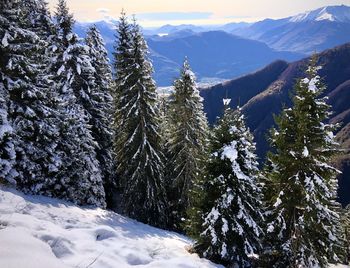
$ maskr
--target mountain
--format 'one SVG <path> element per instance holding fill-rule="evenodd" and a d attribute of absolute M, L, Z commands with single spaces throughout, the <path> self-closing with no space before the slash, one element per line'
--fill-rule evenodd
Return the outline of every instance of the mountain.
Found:
<path fill-rule="evenodd" d="M 290 63 L 279 61 L 275 62 L 260 70 L 252 74 L 208 88 L 200 90 L 204 100 L 205 110 L 212 124 L 216 116 L 220 115 L 222 108 L 222 97 L 232 98 L 231 105 L 236 106 L 238 102 L 242 107 L 243 111 L 247 118 L 247 123 L 253 132 L 256 140 L 258 153 L 262 162 L 269 147 L 266 138 L 268 131 L 274 124 L 273 115 L 280 113 L 283 105 L 291 105 L 290 94 L 292 92 L 296 80 L 302 77 L 309 60 L 309 58 Z M 333 113 L 330 119 L 331 123 L 342 123 L 337 134 L 338 139 L 346 153 L 334 161 L 336 165 L 342 169 L 344 173 L 339 177 L 340 185 L 340 201 L 344 204 L 350 203 L 350 197 L 347 190 L 350 189 L 350 89 L 350 43 L 324 51 L 319 54 L 319 63 L 322 67 L 319 73 L 327 87 L 323 95 L 328 97 L 328 102 L 332 105 Z"/>
<path fill-rule="evenodd" d="M 222 31 L 211 31 L 209 32 L 203 32 L 177 38 L 171 38 L 168 36 L 160 39 L 150 37 L 147 39 L 151 52 L 151 56 L 155 69 L 155 80 L 162 86 L 170 85 L 179 69 L 170 69 L 168 64 L 164 64 L 164 61 L 159 62 L 155 55 L 162 56 L 175 66 L 174 63 L 180 67 L 185 57 L 188 57 L 192 67 L 199 79 L 210 78 L 220 78 L 225 79 L 239 76 L 253 71 L 277 59 L 293 60 L 301 58 L 301 54 L 277 51 L 273 50 L 263 43 L 235 36 Z"/>
<path fill-rule="evenodd" d="M 265 43 L 276 50 L 291 51 L 308 54 L 318 51 L 318 52 L 350 41 L 350 6 L 340 5 L 342 6 L 328 6 L 300 14 L 295 16 L 277 20 L 267 19 L 253 24 L 247 27 L 235 29 L 231 33 L 247 38 L 261 41 Z"/>
<path fill-rule="evenodd" d="M 296 22 L 317 21 L 328 21 L 339 22 L 350 23 L 350 7 L 348 6 L 343 5 L 339 6 L 328 6 L 311 11 L 307 12 L 291 17 L 290 20 L 292 22 Z"/>
<path fill-rule="evenodd" d="M 172 85 L 174 78 L 178 76 L 179 70 L 185 57 L 189 58 L 192 67 L 198 77 L 199 81 L 203 80 L 219 80 L 230 79 L 254 71 L 271 62 L 277 59 L 282 59 L 290 61 L 302 58 L 302 54 L 292 52 L 276 51 L 270 48 L 265 44 L 261 42 L 240 37 L 231 34 L 223 31 L 195 32 L 191 29 L 185 29 L 188 25 L 182 25 L 183 29 L 179 30 L 181 27 L 175 31 L 165 35 L 150 35 L 146 36 L 150 50 L 150 56 L 155 70 L 154 77 L 159 86 L 168 86 Z M 115 23 L 103 21 L 94 23 L 101 32 L 105 40 L 110 59 L 113 60 L 112 52 L 115 40 Z M 92 25 L 88 23 L 76 23 L 74 31 L 84 38 L 86 30 Z M 161 29 L 165 31 L 171 31 L 173 26 L 166 25 Z"/>
<path fill-rule="evenodd" d="M 250 25 L 251 25 L 251 23 L 243 22 L 233 22 L 228 24 L 220 25 L 201 25 L 201 26 L 190 24 L 172 25 L 168 24 L 160 27 L 158 28 L 144 28 L 143 30 L 145 35 L 170 35 L 180 31 L 191 31 L 196 33 L 212 31 L 224 31 L 229 33 L 233 31 L 234 30 L 246 27 Z"/>

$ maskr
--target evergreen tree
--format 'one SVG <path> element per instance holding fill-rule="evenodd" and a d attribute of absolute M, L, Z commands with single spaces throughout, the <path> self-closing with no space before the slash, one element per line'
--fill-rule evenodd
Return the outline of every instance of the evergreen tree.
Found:
<path fill-rule="evenodd" d="M 112 176 L 113 161 L 112 156 L 112 134 L 110 124 L 112 108 L 112 97 L 110 91 L 112 80 L 112 73 L 104 43 L 100 33 L 96 27 L 97 26 L 92 26 L 87 33 L 85 41 L 86 45 L 89 47 L 89 56 L 91 60 L 91 64 L 94 71 L 94 76 L 95 82 L 94 87 L 90 89 L 90 105 L 89 109 L 90 119 L 90 124 L 92 127 L 92 136 L 98 144 L 96 151 L 97 153 L 97 160 L 99 161 L 105 187 L 106 195 L 108 192 L 108 196 L 112 196 L 114 183 Z"/>
<path fill-rule="evenodd" d="M 337 186 L 336 176 L 338 171 L 328 164 L 331 156 L 337 152 L 337 145 L 334 140 L 333 132 L 335 126 L 323 122 L 328 119 L 330 106 L 325 103 L 326 98 L 319 98 L 325 88 L 316 72 L 321 68 L 316 66 L 317 58 L 313 57 L 306 72 L 306 78 L 299 80 L 295 88 L 296 94 L 293 99 L 293 107 L 284 110 L 280 116 L 276 118 L 278 128 L 271 131 L 272 142 L 275 152 L 269 155 L 271 170 L 267 175 L 267 179 L 265 187 L 265 197 L 267 205 L 267 247 L 266 254 L 269 262 L 267 267 L 328 267 L 329 262 L 337 262 L 339 258 L 336 253 L 341 251 L 341 241 L 339 223 L 338 205 L 335 201 Z"/>
<path fill-rule="evenodd" d="M 124 117 L 123 114 L 123 110 L 128 101 L 124 96 L 133 83 L 130 76 L 133 66 L 132 43 L 131 25 L 129 23 L 127 17 L 123 9 L 121 13 L 118 24 L 116 37 L 118 38 L 115 47 L 114 58 L 115 80 L 112 89 L 112 95 L 114 100 L 113 105 L 113 122 L 112 120 L 113 128 L 113 152 L 115 157 L 119 154 L 118 150 L 122 148 L 124 142 L 119 134 L 119 131 L 124 124 L 123 121 Z M 120 193 L 123 183 L 123 177 L 116 173 L 118 180 L 116 183 Z"/>
<path fill-rule="evenodd" d="M 13 22 L 17 15 L 17 1 L 1 1 L 0 4 L 0 78 L 0 182 L 8 182 L 15 184 L 15 179 L 18 175 L 18 174 L 15 168 L 15 160 L 16 156 L 14 146 L 14 135 L 12 126 L 9 120 L 9 110 L 8 106 L 9 102 L 9 83 L 12 81 L 8 75 L 8 64 L 11 58 L 11 48 L 8 43 L 14 38 L 14 34 L 19 30 Z"/>
<path fill-rule="evenodd" d="M 180 77 L 174 83 L 174 91 L 170 97 L 169 110 L 169 130 L 170 134 L 167 146 L 169 150 L 169 159 L 167 169 L 169 172 L 167 176 L 168 193 L 172 214 L 172 228 L 180 229 L 180 225 L 187 216 L 186 211 L 192 206 L 190 198 L 190 192 L 193 187 L 193 184 L 201 173 L 204 157 L 206 153 L 206 144 L 208 128 L 206 118 L 203 111 L 202 99 L 196 86 L 195 77 L 186 58 L 184 62 Z"/>
<path fill-rule="evenodd" d="M 344 232 L 344 236 L 343 240 L 345 241 L 345 245 L 344 260 L 343 264 L 349 264 L 350 262 L 350 205 L 347 205 L 347 207 L 343 209 L 341 216 L 342 224 Z"/>
<path fill-rule="evenodd" d="M 18 187 L 24 191 L 37 194 L 46 194 L 45 186 L 50 179 L 51 173 L 57 170 L 56 154 L 55 150 L 56 146 L 57 132 L 55 125 L 56 116 L 51 99 L 51 89 L 42 78 L 41 74 L 45 68 L 43 52 L 46 45 L 35 32 L 40 27 L 39 14 L 40 1 L 29 0 L 31 1 L 8 1 L 4 3 L 3 16 L 5 24 L 9 27 L 2 40 L 2 44 L 4 51 L 2 69 L 5 79 L 3 86 L 3 99 L 7 108 L 7 119 L 2 119 L 11 126 L 12 134 L 11 140 L 14 144 L 5 146 L 8 155 L 8 148 L 14 147 L 16 154 L 14 165 L 16 170 L 16 182 Z M 14 153 L 10 153 L 13 160 Z"/>
<path fill-rule="evenodd" d="M 98 145 L 93 139 L 89 123 L 92 115 L 88 112 L 91 104 L 91 99 L 89 93 L 95 87 L 94 69 L 91 65 L 90 59 L 88 55 L 88 48 L 79 43 L 78 37 L 72 31 L 74 21 L 72 16 L 67 8 L 65 0 L 60 0 L 56 12 L 56 34 L 54 42 L 51 71 L 54 75 L 55 86 L 59 96 L 59 111 L 61 116 L 61 120 L 59 124 L 60 138 L 57 146 L 61 153 L 60 155 L 61 167 L 52 186 L 55 196 L 67 199 L 81 205 L 88 204 L 105 207 L 105 195 L 102 183 L 102 178 L 99 164 L 96 158 L 96 149 Z"/>
<path fill-rule="evenodd" d="M 115 147 L 115 152 L 117 160 L 117 172 L 121 181 L 122 193 L 122 211 L 127 215 L 142 222 L 161 227 L 165 226 L 167 222 L 167 201 L 164 187 L 163 168 L 163 156 L 160 149 L 160 137 L 158 133 L 159 127 L 159 112 L 156 106 L 157 97 L 155 84 L 152 78 L 152 67 L 147 57 L 148 49 L 138 25 L 134 23 L 131 34 L 131 45 L 132 65 L 125 63 L 126 59 L 120 56 L 117 66 L 121 69 L 124 62 L 130 72 L 126 77 L 121 74 L 117 78 L 116 85 L 119 97 L 119 103 L 117 109 L 117 120 L 120 124 L 117 133 Z M 120 40 L 120 44 L 125 41 Z M 119 47 L 119 52 L 123 49 Z"/>
<path fill-rule="evenodd" d="M 251 258 L 261 250 L 260 240 L 263 233 L 261 226 L 263 219 L 261 209 L 261 191 L 258 181 L 259 172 L 255 152 L 255 146 L 252 135 L 245 125 L 244 118 L 239 108 L 234 111 L 227 107 L 229 100 L 225 99 L 226 105 L 224 114 L 214 129 L 210 144 L 210 155 L 206 170 L 206 176 L 203 188 L 205 195 L 201 206 L 203 210 L 202 227 L 199 238 L 195 246 L 195 251 L 201 255 L 215 262 L 221 263 L 230 267 L 251 267 Z"/>
<path fill-rule="evenodd" d="M 134 61 L 134 57 L 132 53 L 132 36 L 131 27 L 124 11 L 122 11 L 120 16 L 118 25 L 117 30 L 117 41 L 115 46 L 114 59 L 115 78 L 113 90 L 114 104 L 114 124 L 115 144 L 117 141 L 118 137 L 117 133 L 120 126 L 123 125 L 122 118 L 123 120 L 121 109 L 127 104 L 127 100 L 121 97 L 129 88 L 133 82 L 130 75 L 133 67 Z"/>
<path fill-rule="evenodd" d="M 158 99 L 157 103 L 160 114 L 159 119 L 160 117 L 160 131 L 161 143 L 162 151 L 166 159 L 170 158 L 169 157 L 169 150 L 168 146 L 169 144 L 168 142 L 172 135 L 170 128 L 170 125 L 169 120 L 170 122 L 169 113 L 169 96 L 163 92 L 158 95 Z M 164 176 L 167 177 L 167 170 L 165 170 Z"/>

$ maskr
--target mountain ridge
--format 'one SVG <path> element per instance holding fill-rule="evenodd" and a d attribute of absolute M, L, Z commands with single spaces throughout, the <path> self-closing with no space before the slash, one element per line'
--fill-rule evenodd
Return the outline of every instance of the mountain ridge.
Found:
<path fill-rule="evenodd" d="M 239 99 L 243 112 L 246 116 L 247 124 L 253 132 L 257 145 L 257 152 L 262 162 L 267 150 L 269 150 L 269 145 L 266 139 L 269 130 L 274 124 L 273 114 L 279 114 L 284 104 L 287 106 L 291 105 L 290 95 L 293 91 L 294 84 L 298 79 L 303 77 L 309 58 L 305 58 L 295 62 L 282 64 L 277 62 L 252 74 L 201 90 L 201 94 L 204 99 L 205 110 L 212 124 L 216 116 L 220 115 L 222 110 L 222 99 L 226 93 L 229 98 L 233 98 L 233 108 L 238 104 L 235 100 Z M 327 87 L 323 95 L 328 97 L 328 103 L 332 105 L 332 109 L 333 113 L 329 121 L 333 123 L 337 123 L 342 122 L 342 126 L 338 130 L 338 137 L 344 150 L 350 152 L 350 60 L 350 43 L 348 43 L 319 53 L 319 65 L 323 66 L 319 73 Z M 350 154 L 348 153 L 339 157 L 335 162 L 337 166 L 341 167 L 344 173 L 340 177 L 340 199 L 343 204 L 350 203 L 350 197 L 346 193 L 346 189 L 350 187 Z M 250 81 L 255 81 L 256 87 L 249 86 Z M 277 66 L 281 64 L 279 68 L 271 68 L 271 66 Z M 241 91 L 244 89 L 249 93 Z M 241 97 L 242 93 L 245 97 Z"/>

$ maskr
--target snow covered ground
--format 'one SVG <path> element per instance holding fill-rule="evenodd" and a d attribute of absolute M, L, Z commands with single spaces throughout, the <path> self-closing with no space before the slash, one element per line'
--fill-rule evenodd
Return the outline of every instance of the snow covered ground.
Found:
<path fill-rule="evenodd" d="M 101 268 L 148 267 L 170 268 L 174 267 L 183 268 L 206 268 L 221 267 L 186 251 L 186 247 L 190 246 L 191 240 L 178 234 L 165 231 L 142 224 L 112 212 L 100 209 L 80 208 L 69 203 L 54 199 L 42 197 L 28 196 L 11 189 L 0 188 L 0 268 L 7 268 Z"/>
<path fill-rule="evenodd" d="M 120 268 L 138 266 L 136 267 L 181 268 L 208 268 L 221 267 L 186 251 L 186 247 L 191 246 L 191 240 L 178 234 L 151 227 L 109 211 L 98 209 L 81 208 L 60 200 L 35 196 L 27 196 L 14 190 L 0 187 L 0 268 L 7 268 Z M 349 268 L 339 265 L 331 268 Z"/>

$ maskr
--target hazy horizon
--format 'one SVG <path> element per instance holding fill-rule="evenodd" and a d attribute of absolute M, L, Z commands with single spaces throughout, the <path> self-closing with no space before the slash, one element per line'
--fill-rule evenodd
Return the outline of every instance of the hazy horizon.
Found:
<path fill-rule="evenodd" d="M 268 18 L 274 19 L 292 16 L 307 11 L 330 5 L 345 5 L 350 6 L 350 0 L 341 1 L 335 0 L 296 0 L 292 1 L 266 0 L 247 0 L 243 1 L 225 0 L 210 1 L 192 0 L 193 1 L 180 0 L 169 2 L 158 0 L 122 0 L 118 1 L 112 0 L 67 0 L 67 3 L 76 20 L 83 22 L 88 22 L 97 21 L 105 19 L 113 19 L 118 18 L 121 10 L 124 9 L 129 14 L 135 14 L 140 24 L 145 27 L 155 27 L 167 24 L 177 25 L 182 24 L 208 25 L 213 24 L 223 24 L 231 22 L 253 22 Z M 54 10 L 58 0 L 48 0 L 50 9 Z"/>

